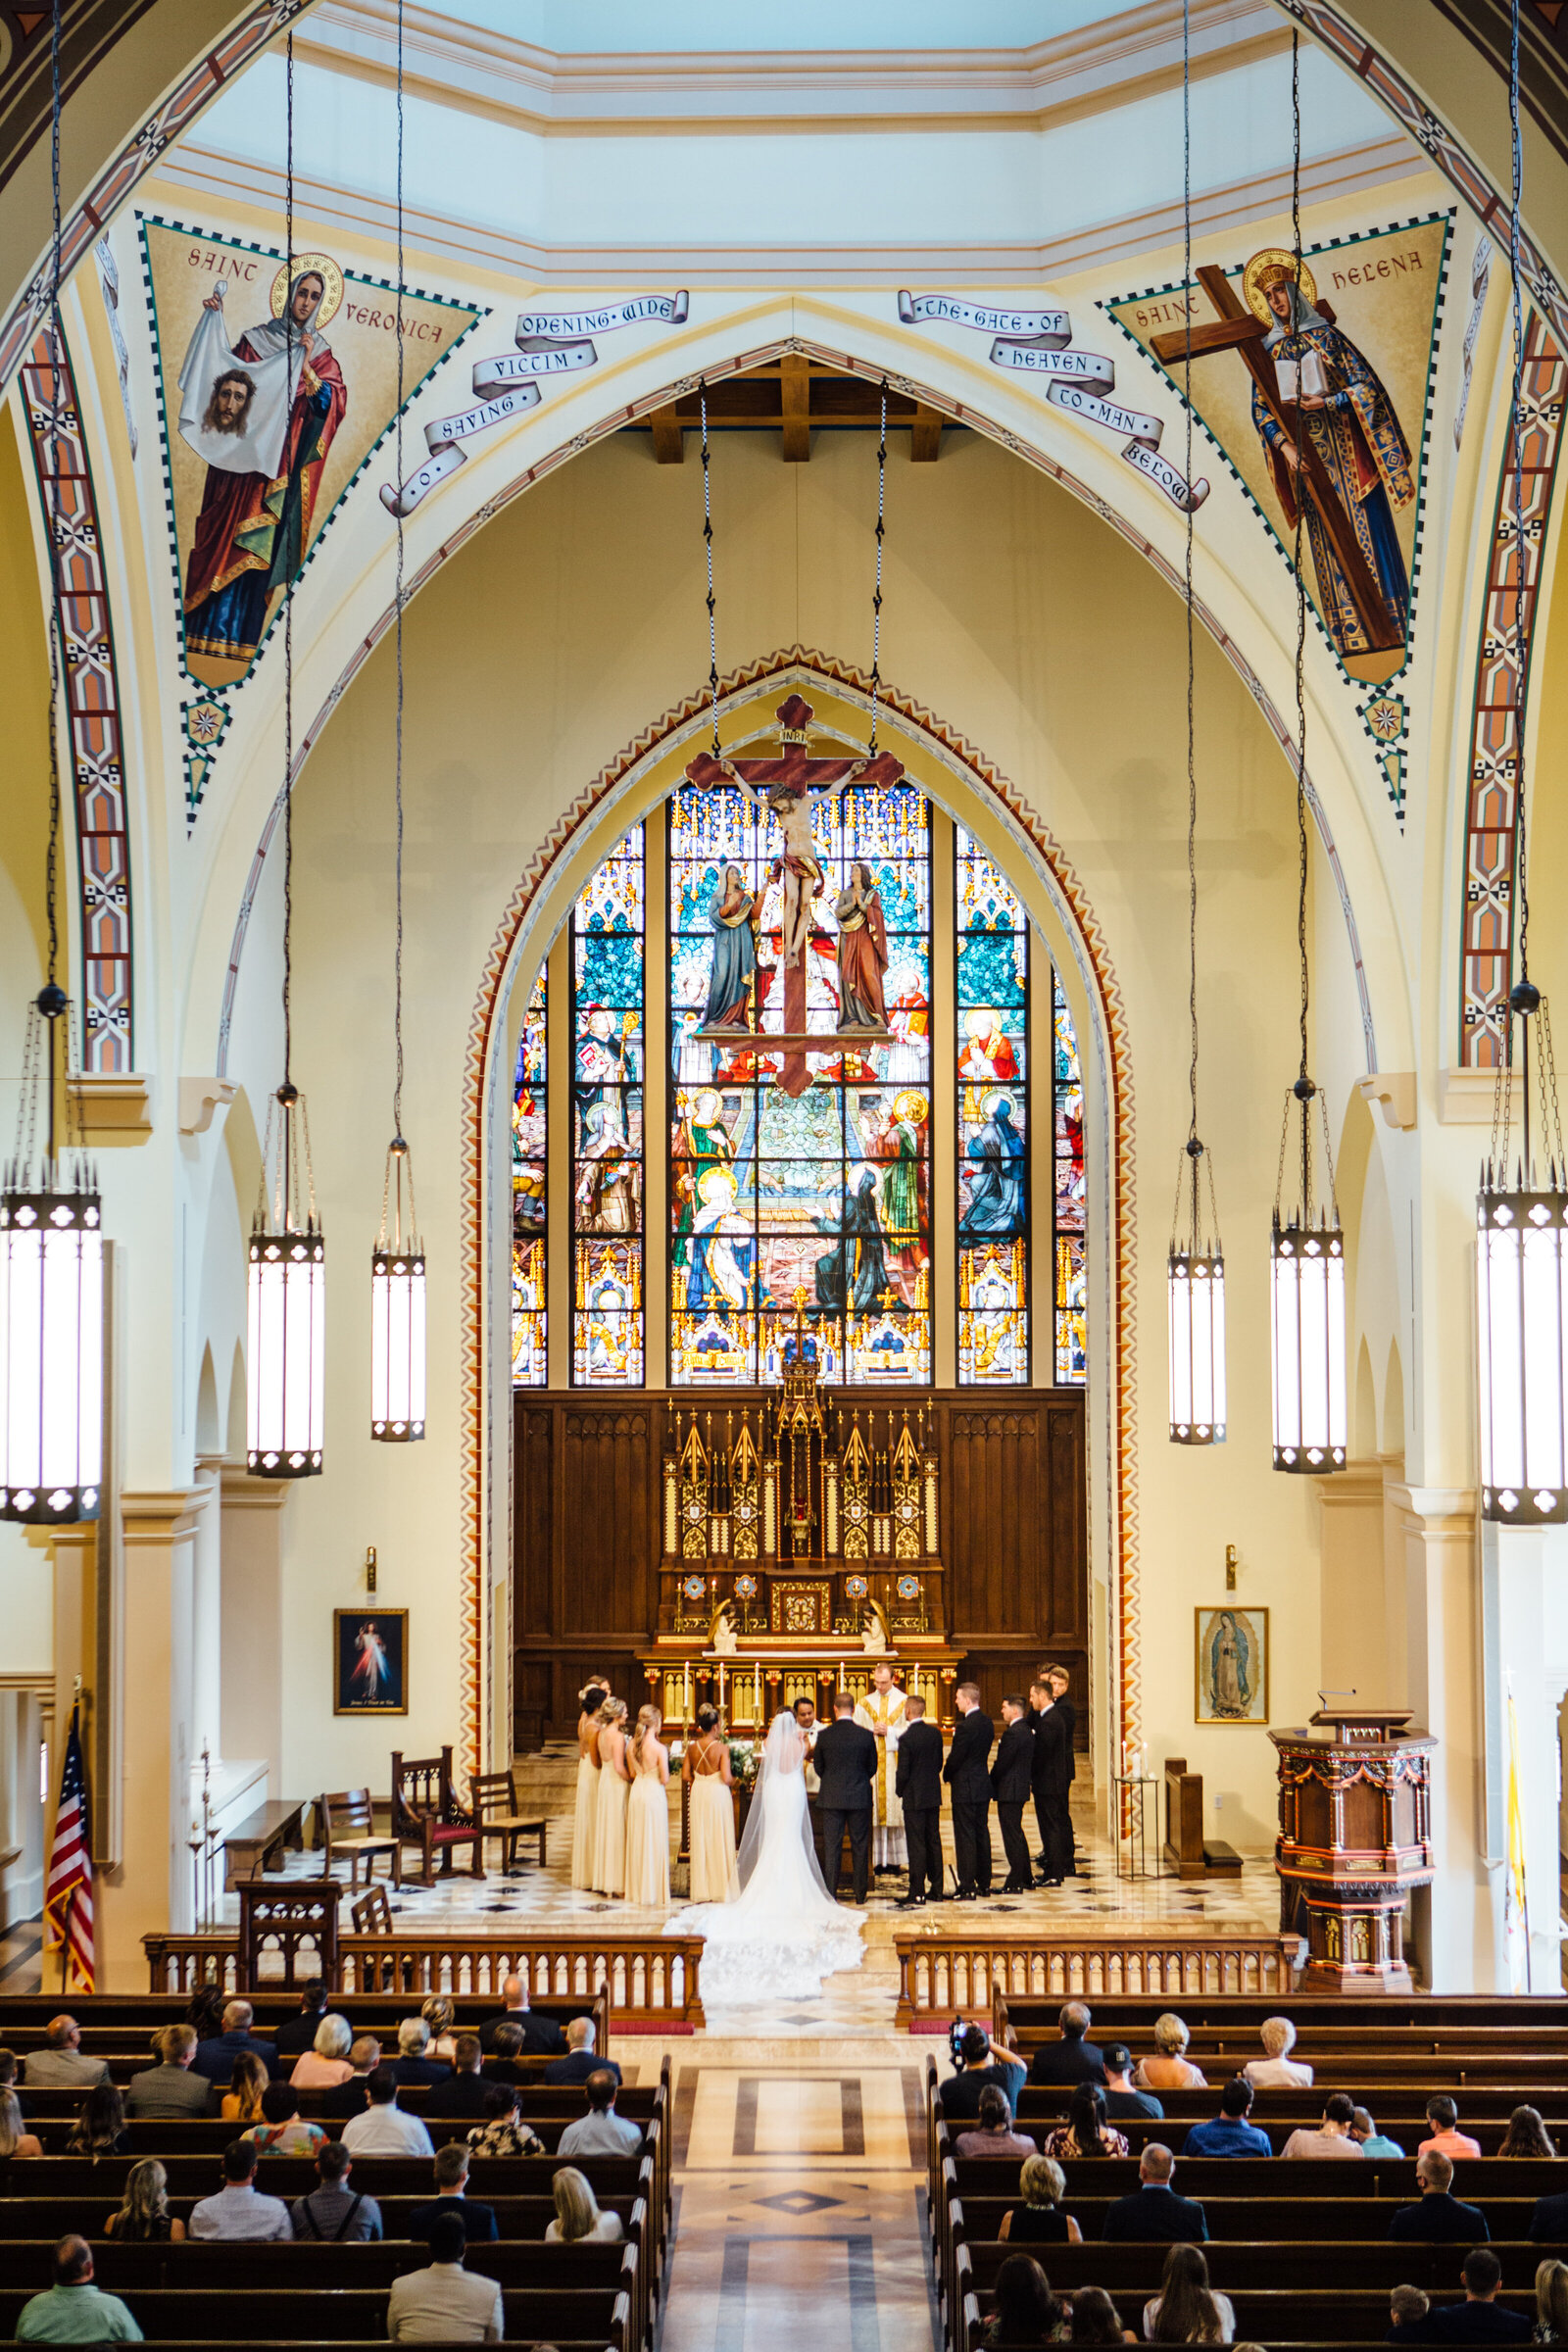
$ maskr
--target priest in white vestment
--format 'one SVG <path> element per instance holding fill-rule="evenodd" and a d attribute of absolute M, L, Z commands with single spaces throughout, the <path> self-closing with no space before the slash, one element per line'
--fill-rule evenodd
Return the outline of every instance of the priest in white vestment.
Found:
<path fill-rule="evenodd" d="M 878 1766 L 873 1788 L 873 1838 L 872 1866 L 874 1870 L 904 1870 L 908 1866 L 902 1804 L 896 1790 L 897 1745 L 906 1721 L 906 1695 L 895 1684 L 892 1664 L 878 1660 L 872 1667 L 872 1690 L 855 1710 L 855 1721 L 872 1732 L 878 1742 Z"/>

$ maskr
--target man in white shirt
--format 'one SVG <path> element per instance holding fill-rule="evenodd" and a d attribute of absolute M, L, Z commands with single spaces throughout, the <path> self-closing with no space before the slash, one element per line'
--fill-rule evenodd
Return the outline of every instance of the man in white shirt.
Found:
<path fill-rule="evenodd" d="M 446 2213 L 432 2225 L 429 2239 L 431 2262 L 427 2269 L 400 2276 L 391 2286 L 387 2318 L 387 2335 L 392 2342 L 499 2342 L 503 2333 L 503 2306 L 500 2285 L 494 2280 L 468 2275 L 464 2268 L 466 2234 L 460 2216 Z"/>
<path fill-rule="evenodd" d="M 292 2240 L 293 2232 L 286 2203 L 277 2198 L 257 2193 L 254 2182 L 258 2154 L 254 2141 L 236 2140 L 225 2149 L 222 2160 L 224 2186 L 219 2193 L 195 2203 L 188 2228 L 193 2239 L 268 2241 Z"/>
<path fill-rule="evenodd" d="M 377 2067 L 368 2078 L 369 2106 L 347 2123 L 340 2137 L 353 2156 L 409 2154 L 433 2157 L 433 2145 L 423 2120 L 397 2107 L 398 2083 L 390 2066 Z"/>
<path fill-rule="evenodd" d="M 642 2143 L 641 2126 L 614 2113 L 615 2082 L 607 2071 L 592 2075 L 585 2085 L 590 2111 L 567 2126 L 561 2135 L 558 2152 L 563 2159 L 601 2155 L 625 2155 L 639 2153 Z"/>
<path fill-rule="evenodd" d="M 1309 2086 L 1313 2081 L 1313 2070 L 1308 2063 L 1292 2061 L 1289 2054 L 1296 2041 L 1296 2030 L 1289 2018 L 1273 2017 L 1263 2021 L 1259 2031 L 1265 2058 L 1248 2063 L 1243 2071 L 1247 2080 L 1258 2088 Z"/>

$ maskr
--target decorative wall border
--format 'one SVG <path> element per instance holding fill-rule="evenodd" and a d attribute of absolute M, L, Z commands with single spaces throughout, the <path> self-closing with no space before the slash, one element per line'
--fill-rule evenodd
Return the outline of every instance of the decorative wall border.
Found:
<path fill-rule="evenodd" d="M 127 1073 L 133 1068 L 133 982 L 130 865 L 122 723 L 102 537 L 70 352 L 61 331 L 58 385 L 52 335 L 38 333 L 22 368 L 22 395 L 50 553 L 64 702 L 64 757 L 74 796 L 82 966 L 82 1067 L 93 1074 Z"/>
<path fill-rule="evenodd" d="M 1423 397 L 1420 444 L 1415 456 L 1416 511 L 1409 574 L 1409 617 L 1403 662 L 1373 694 L 1392 686 L 1405 672 L 1414 655 L 1417 600 L 1426 515 L 1428 465 L 1439 344 L 1445 318 L 1456 212 L 1450 207 L 1306 247 L 1306 260 L 1440 221 L 1446 222 L 1433 314 Z M 1293 584 L 1295 568 L 1292 553 L 1232 457 L 1197 407 L 1190 403 L 1184 386 L 1113 313 L 1131 303 L 1149 301 L 1186 291 L 1178 278 L 1164 284 L 1098 300 L 1097 306 L 1160 379 L 1162 387 L 1172 390 L 1238 487 L 1261 524 Z M 1365 694 L 1369 683 L 1351 674 L 1335 646 L 1313 598 L 1308 594 L 1307 611 L 1344 682 Z M 1402 830 L 1404 795 L 1389 779 L 1390 796 Z"/>
<path fill-rule="evenodd" d="M 702 689 L 671 708 L 628 744 L 563 811 L 530 858 L 498 924 L 483 969 L 465 1051 L 460 1137 L 460 1477 L 463 1498 L 461 1725 L 468 1769 L 484 1769 L 487 1746 L 485 1642 L 489 1581 L 484 1534 L 488 1464 L 487 1326 L 487 1174 L 490 1152 L 487 1082 L 506 975 L 528 915 L 583 829 L 630 774 L 710 718 L 710 696 Z M 1115 1334 L 1110 1473 L 1115 1503 L 1110 1551 L 1114 1569 L 1116 1667 L 1113 1700 L 1118 1740 L 1136 1736 L 1139 1698 L 1138 1584 L 1139 1485 L 1136 1452 L 1136 1222 L 1131 1057 L 1123 997 L 1102 931 L 1087 895 L 1059 845 L 1012 785 L 958 732 L 884 681 L 879 703 L 929 741 L 946 765 L 996 799 L 1047 869 L 1078 934 L 1080 967 L 1099 1000 L 1110 1139 L 1111 1323 Z M 868 697 L 868 673 L 798 645 L 765 657 L 720 681 L 720 708 L 771 680 L 821 684 Z"/>
<path fill-rule="evenodd" d="M 1524 578 L 1517 577 L 1518 541 L 1513 511 L 1513 451 L 1511 433 L 1502 452 L 1493 521 L 1473 702 L 1469 764 L 1460 977 L 1459 1067 L 1495 1069 L 1508 1058 L 1508 997 L 1512 982 L 1518 755 L 1522 708 L 1526 720 L 1542 572 L 1563 434 L 1568 360 L 1539 316 L 1527 318 L 1523 385 Z"/>

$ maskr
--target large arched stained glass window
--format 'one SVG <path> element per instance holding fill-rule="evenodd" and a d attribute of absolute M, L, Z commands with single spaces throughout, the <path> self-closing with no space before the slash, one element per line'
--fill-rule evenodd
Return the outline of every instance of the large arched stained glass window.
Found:
<path fill-rule="evenodd" d="M 751 919 L 763 1031 L 783 1029 L 778 841 L 772 819 L 736 789 L 680 789 L 669 804 L 670 1038 L 671 1042 L 669 1356 L 672 1385 L 713 1385 L 777 1378 L 782 1342 L 800 1301 L 812 1322 L 826 1378 L 839 1383 L 929 1382 L 932 1360 L 930 1212 L 930 810 L 917 791 L 851 787 L 826 801 L 817 819 L 823 879 L 807 955 L 807 1027 L 823 1032 L 823 1051 L 808 1055 L 809 1083 L 793 1097 L 783 1085 L 784 1057 L 700 1036 L 723 991 L 727 934 Z M 837 906 L 849 903 L 858 865 L 868 866 L 886 929 L 887 963 L 882 982 L 891 1040 L 874 1044 L 838 1039 Z M 750 969 L 752 953 L 742 941 L 736 961 Z"/>
<path fill-rule="evenodd" d="M 1086 1304 L 1084 1113 L 1081 1065 L 1075 1029 L 1058 975 L 1053 973 L 1054 1243 L 1055 1266 L 1055 1380 L 1058 1385 L 1082 1385 L 1087 1377 Z"/>
<path fill-rule="evenodd" d="M 956 826 L 957 1158 L 958 1162 L 958 1377 L 960 1385 L 1027 1385 L 1030 1378 L 1029 1267 L 1029 940 L 1027 919 L 1013 890 L 978 842 Z"/>
<path fill-rule="evenodd" d="M 571 921 L 572 980 L 571 1003 L 572 1082 L 571 1216 L 573 1264 L 572 1379 L 576 1386 L 641 1387 L 645 1376 L 644 1254 L 645 892 L 644 828 L 629 832 L 597 870 L 576 901 Z"/>
<path fill-rule="evenodd" d="M 514 1072 L 512 1134 L 513 1207 L 512 1280 L 513 1317 L 513 1385 L 544 1388 L 548 1383 L 546 1302 L 547 1205 L 547 974 L 542 966 L 525 1008 Z"/>

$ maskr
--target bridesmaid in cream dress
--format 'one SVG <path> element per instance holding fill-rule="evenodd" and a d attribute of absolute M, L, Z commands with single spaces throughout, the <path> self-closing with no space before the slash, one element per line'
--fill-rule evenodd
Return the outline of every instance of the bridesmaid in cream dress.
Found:
<path fill-rule="evenodd" d="M 730 1755 L 727 1741 L 719 1735 L 716 1709 L 708 1704 L 698 1709 L 696 1736 L 687 1747 L 682 1771 L 689 1788 L 690 1894 L 693 1901 L 724 1902 L 730 1899 L 736 1881 L 736 1853 Z"/>
<path fill-rule="evenodd" d="M 570 1885 L 575 1888 L 589 1890 L 595 1888 L 595 1841 L 599 1782 L 598 1740 L 599 1713 L 607 1693 L 603 1686 L 591 1684 L 579 1694 L 580 1710 L 577 1732 L 579 1758 L 576 1786 Z"/>
<path fill-rule="evenodd" d="M 631 1787 L 627 1809 L 625 1839 L 625 1899 L 640 1906 L 667 1910 L 669 1903 L 669 1863 L 668 1752 L 657 1738 L 662 1721 L 660 1709 L 650 1703 L 640 1710 L 630 1751 Z"/>
<path fill-rule="evenodd" d="M 594 1844 L 594 1886 L 606 1895 L 620 1896 L 624 1887 L 625 1831 L 629 1776 L 627 1768 L 624 1725 L 628 1710 L 625 1700 L 612 1696 L 607 1698 L 600 1712 L 597 1741 L 600 1762 Z"/>

